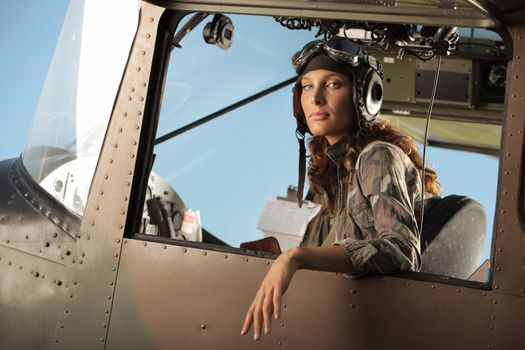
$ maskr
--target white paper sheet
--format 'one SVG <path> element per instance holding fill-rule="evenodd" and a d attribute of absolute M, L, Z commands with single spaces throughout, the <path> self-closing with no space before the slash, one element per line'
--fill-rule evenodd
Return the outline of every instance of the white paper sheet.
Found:
<path fill-rule="evenodd" d="M 312 202 L 308 201 L 303 202 L 302 208 L 299 208 L 297 202 L 293 202 L 275 197 L 270 197 L 267 202 L 257 225 L 257 229 L 267 232 L 271 232 L 299 237 L 303 237 L 305 233 L 309 221 L 315 217 L 319 213 L 321 206 Z"/>

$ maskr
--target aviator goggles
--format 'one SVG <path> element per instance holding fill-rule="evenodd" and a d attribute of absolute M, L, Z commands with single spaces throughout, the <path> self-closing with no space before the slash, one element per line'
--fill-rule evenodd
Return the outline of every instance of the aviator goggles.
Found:
<path fill-rule="evenodd" d="M 362 62 L 366 60 L 367 55 L 362 51 L 361 47 L 350 40 L 342 37 L 332 37 L 329 41 L 321 40 L 315 40 L 306 44 L 301 51 L 293 61 L 293 65 L 298 75 L 302 73 L 306 65 L 310 60 L 312 58 L 320 53 L 325 53 L 333 59 L 337 59 L 349 64 L 350 66 L 355 67 L 359 66 Z"/>

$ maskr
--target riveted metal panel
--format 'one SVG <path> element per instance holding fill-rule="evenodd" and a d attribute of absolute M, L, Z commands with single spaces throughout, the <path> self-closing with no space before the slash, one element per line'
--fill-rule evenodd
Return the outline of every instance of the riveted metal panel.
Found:
<path fill-rule="evenodd" d="M 500 165 L 500 172 L 499 195 L 497 204 L 494 261 L 493 267 L 494 271 L 493 289 L 502 293 L 525 297 L 525 228 L 523 222 L 523 208 L 521 204 L 523 193 L 523 159 L 525 115 L 525 98 L 523 92 L 525 88 L 525 23 L 508 27 L 514 43 L 514 53 L 513 58 L 508 67 L 507 80 L 507 105 L 505 125 L 502 135 L 502 149 Z"/>
<path fill-rule="evenodd" d="M 396 277 L 375 277 L 353 280 L 337 274 L 302 270 L 297 273 L 284 299 L 282 318 L 273 322 L 272 333 L 255 343 L 251 335 L 242 337 L 239 333 L 247 309 L 272 261 L 248 256 L 136 240 L 126 239 L 123 247 L 108 345 L 108 349 L 133 348 L 164 349 L 281 349 L 348 349 L 350 344 L 357 349 L 407 348 L 438 349 L 486 348 L 489 337 L 491 292 L 443 284 L 409 280 Z"/>
<path fill-rule="evenodd" d="M 0 162 L 0 201 L 2 208 L 0 215 L 0 311 L 0 349 L 30 349 L 47 347 L 66 301 L 66 296 L 73 272 L 72 267 L 76 258 L 76 243 L 72 235 L 78 231 L 78 220 L 71 216 L 44 191 L 36 185 L 24 170 L 19 160 Z"/>
<path fill-rule="evenodd" d="M 138 28 L 119 90 L 91 187 L 85 212 L 77 239 L 78 248 L 81 258 L 76 262 L 74 282 L 69 294 L 68 303 L 62 311 L 63 316 L 53 341 L 54 348 L 71 349 L 81 344 L 83 348 L 95 349 L 104 347 L 109 323 L 123 235 L 138 144 L 140 136 L 157 35 L 157 25 L 165 9 L 143 2 Z"/>
<path fill-rule="evenodd" d="M 400 60 L 393 54 L 387 54 L 379 51 L 372 54 L 381 61 L 384 71 L 385 79 L 384 77 L 385 100 L 395 102 L 405 102 L 414 103 L 416 102 L 415 95 L 416 88 L 415 65 L 416 65 L 415 58 L 407 55 L 404 55 Z"/>
<path fill-rule="evenodd" d="M 430 3 L 426 1 L 396 1 L 397 6 L 381 6 L 376 3 L 368 4 L 349 1 L 314 1 L 258 0 L 244 1 L 206 0 L 202 1 L 196 0 L 147 0 L 174 10 L 264 15 L 336 19 L 390 23 L 415 23 L 422 24 L 476 27 L 494 27 L 500 24 L 502 16 L 498 13 L 488 11 L 486 6 L 480 5 L 478 1 L 468 0 L 469 4 L 462 2 L 454 2 L 458 6 L 439 7 L 437 3 Z"/>
<path fill-rule="evenodd" d="M 490 331 L 491 336 L 489 349 L 525 349 L 525 338 L 521 330 L 523 323 L 523 318 L 525 314 L 525 304 L 523 298 L 519 297 L 501 294 L 493 294 L 492 303 L 492 311 L 490 315 L 491 322 Z"/>

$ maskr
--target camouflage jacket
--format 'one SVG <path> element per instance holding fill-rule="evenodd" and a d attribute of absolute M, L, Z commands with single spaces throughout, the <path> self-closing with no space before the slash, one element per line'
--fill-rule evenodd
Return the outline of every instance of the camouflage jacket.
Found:
<path fill-rule="evenodd" d="M 308 236 L 303 242 L 303 246 L 338 244 L 344 248 L 359 276 L 370 274 L 382 274 L 397 270 L 419 271 L 421 265 L 420 246 L 420 235 L 417 221 L 421 191 L 421 184 L 418 170 L 405 153 L 395 145 L 380 141 L 372 142 L 364 148 L 358 158 L 355 174 L 350 177 L 343 165 L 346 143 L 349 141 L 344 139 L 327 149 L 327 154 L 338 168 L 338 203 L 336 215 L 329 221 L 317 218 L 309 224 Z M 325 237 L 318 237 L 325 231 Z"/>

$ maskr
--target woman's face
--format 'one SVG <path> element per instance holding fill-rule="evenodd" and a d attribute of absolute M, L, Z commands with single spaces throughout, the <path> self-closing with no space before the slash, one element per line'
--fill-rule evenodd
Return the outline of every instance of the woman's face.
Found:
<path fill-rule="evenodd" d="M 324 136 L 330 144 L 334 144 L 344 136 L 348 134 L 351 126 L 355 117 L 355 111 L 353 103 L 352 94 L 353 84 L 350 76 L 327 70 L 315 70 L 309 72 L 302 77 L 301 82 L 302 89 L 301 98 L 301 104 L 306 120 L 307 125 L 314 136 Z"/>

